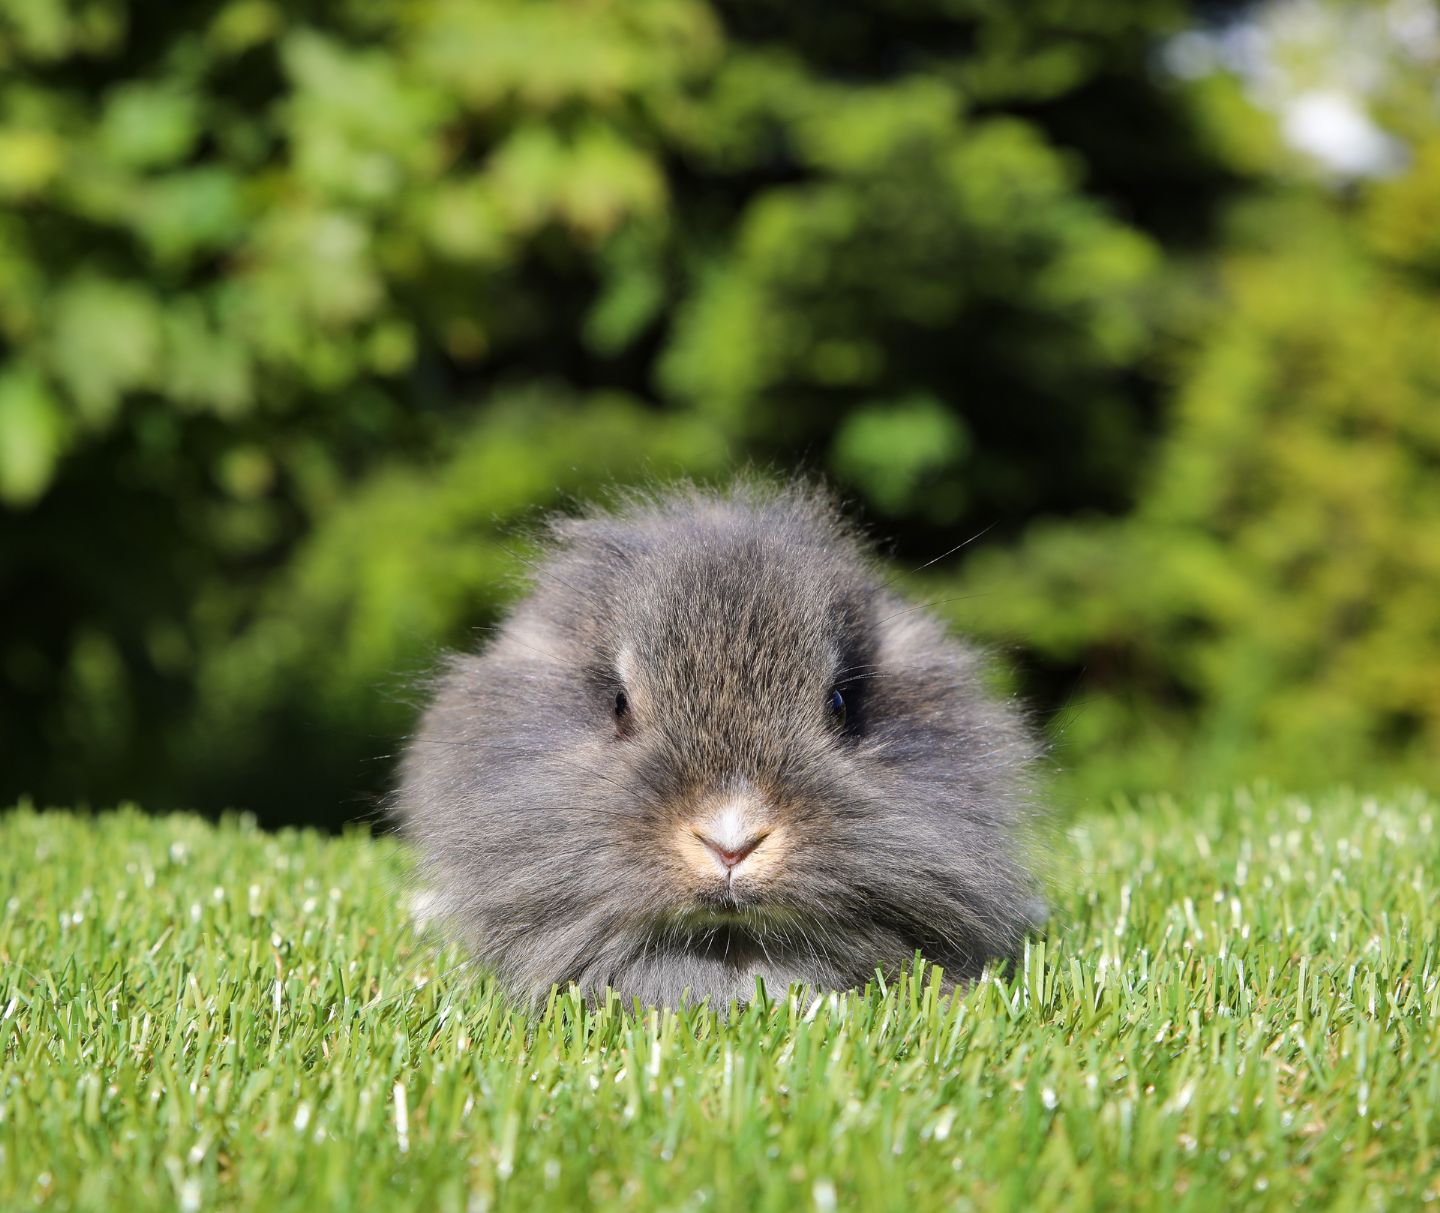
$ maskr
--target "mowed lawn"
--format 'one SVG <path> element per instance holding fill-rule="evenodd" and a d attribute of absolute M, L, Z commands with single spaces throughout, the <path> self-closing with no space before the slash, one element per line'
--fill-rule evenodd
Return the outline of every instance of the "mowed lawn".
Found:
<path fill-rule="evenodd" d="M 1058 861 L 1056 924 L 1011 971 L 994 974 L 962 997 L 942 998 L 927 976 L 847 997 L 807 1000 L 782 993 L 723 1024 L 709 1014 L 588 1012 L 562 997 L 535 1023 L 513 1013 L 412 923 L 404 849 L 357 834 L 339 839 L 124 811 L 96 817 L 17 810 L 0 818 L 0 1209 L 460 1210 L 554 1208 L 775 1210 L 1405 1208 L 1440 1199 L 1440 808 L 1422 795 L 1290 798 L 1255 791 L 1198 803 L 1153 802 L 1081 818 Z"/>

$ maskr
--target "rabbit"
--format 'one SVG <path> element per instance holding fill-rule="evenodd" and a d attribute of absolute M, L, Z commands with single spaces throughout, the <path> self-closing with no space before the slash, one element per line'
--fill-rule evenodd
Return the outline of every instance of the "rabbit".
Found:
<path fill-rule="evenodd" d="M 534 1006 L 573 982 L 593 1002 L 614 990 L 626 1004 L 731 1006 L 797 984 L 816 992 L 857 988 L 923 954 L 951 986 L 975 979 L 989 959 L 1010 957 L 1045 913 L 1027 828 L 1036 820 L 1029 777 L 1038 748 L 1018 709 L 985 693 L 981 658 L 930 614 L 895 595 L 822 488 L 744 483 L 724 490 L 684 488 L 628 498 L 617 510 L 551 522 L 529 595 L 516 604 L 482 652 L 450 657 L 402 760 L 396 809 L 419 854 L 432 908 L 508 993 Z"/>

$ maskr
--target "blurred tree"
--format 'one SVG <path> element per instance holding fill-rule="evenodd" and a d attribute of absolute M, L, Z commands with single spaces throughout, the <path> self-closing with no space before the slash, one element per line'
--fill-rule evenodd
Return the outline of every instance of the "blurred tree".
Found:
<path fill-rule="evenodd" d="M 1078 682 L 1084 692 L 1066 720 L 1066 748 L 1086 791 L 1216 785 L 1264 775 L 1298 786 L 1388 776 L 1433 782 L 1440 769 L 1440 310 L 1435 233 L 1440 230 L 1440 118 L 1431 69 L 1440 52 L 1438 19 L 1428 60 L 1407 42 L 1378 94 L 1381 117 L 1396 94 L 1424 100 L 1400 109 L 1408 165 L 1342 189 L 1315 188 L 1313 170 L 1271 143 L 1277 166 L 1271 185 L 1231 210 L 1223 255 L 1197 291 L 1177 366 L 1177 408 L 1133 513 L 1122 520 L 1073 519 L 1038 523 L 1015 550 L 976 558 L 961 578 L 967 597 L 955 610 L 969 626 L 1026 650 L 1034 685 L 1057 697 Z M 1238 104 L 1235 77 L 1214 76 L 1196 96 L 1231 155 L 1255 154 L 1257 113 Z M 1336 5 L 1338 29 L 1349 31 L 1353 8 Z M 1418 68 L 1430 86 L 1413 90 Z"/>
<path fill-rule="evenodd" d="M 911 551 L 934 556 L 963 528 L 1013 533 L 1039 511 L 1123 510 L 1159 413 L 1152 330 L 1169 297 L 1161 250 L 1202 241 L 1215 200 L 1241 176 L 1208 146 L 1179 90 L 1152 67 L 1155 41 L 1188 19 L 1179 0 L 1070 0 L 1008 8 L 975 0 L 879 0 L 847 7 L 694 0 L 335 0 L 288 7 L 268 0 L 196 0 L 176 7 L 109 0 L 0 0 L 0 680 L 0 733 L 8 743 L 0 795 L 252 807 L 334 821 L 384 778 L 354 765 L 359 751 L 386 753 L 406 719 L 382 689 L 388 675 L 494 617 L 502 561 L 495 536 L 532 505 L 555 504 L 613 478 L 720 470 L 735 457 L 828 470 Z M 1149 163 L 1140 170 L 1117 124 L 1143 130 Z"/>

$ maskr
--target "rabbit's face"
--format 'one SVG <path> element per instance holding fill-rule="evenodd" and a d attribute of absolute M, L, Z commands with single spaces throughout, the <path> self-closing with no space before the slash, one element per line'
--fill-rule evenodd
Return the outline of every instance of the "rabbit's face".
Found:
<path fill-rule="evenodd" d="M 650 588 L 634 595 L 616 614 L 612 667 L 601 676 L 596 722 L 607 767 L 619 770 L 633 797 L 631 826 L 646 838 L 636 862 L 647 865 L 668 903 L 659 915 L 675 931 L 723 923 L 785 921 L 810 912 L 824 872 L 836 868 L 843 833 L 840 821 L 864 819 L 867 793 L 856 767 L 865 760 L 862 709 L 870 611 L 864 583 L 814 576 L 814 570 L 793 567 L 763 546 L 736 551 L 723 544 L 664 569 L 640 566 Z"/>
<path fill-rule="evenodd" d="M 888 594 L 824 504 L 802 494 L 692 496 L 562 527 L 559 546 L 539 569 L 535 588 L 482 655 L 455 661 L 408 754 L 400 805 L 445 910 L 483 960 L 517 991 L 542 999 L 552 985 L 574 980 L 594 996 L 609 987 L 647 1002 L 747 998 L 759 976 L 772 991 L 792 982 L 841 989 L 898 967 L 920 949 L 960 978 L 1015 946 L 1027 922 L 1030 881 L 1013 843 L 1022 805 L 1018 777 L 1030 750 L 1014 715 L 982 694 L 973 655 L 931 618 Z"/>

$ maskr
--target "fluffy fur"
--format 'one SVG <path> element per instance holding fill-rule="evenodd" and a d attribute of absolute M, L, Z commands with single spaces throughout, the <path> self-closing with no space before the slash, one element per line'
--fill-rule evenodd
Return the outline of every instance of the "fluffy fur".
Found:
<path fill-rule="evenodd" d="M 719 494 L 694 489 L 632 502 L 621 511 L 554 523 L 532 587 L 482 653 L 452 658 L 404 760 L 397 805 L 405 830 L 418 846 L 439 912 L 513 993 L 533 1001 L 572 981 L 593 999 L 609 988 L 650 1005 L 753 997 L 757 975 L 774 992 L 793 982 L 837 990 L 864 984 L 878 969 L 892 973 L 919 949 L 954 981 L 975 977 L 987 959 L 1013 954 L 1040 906 L 1022 847 L 1032 744 L 1015 710 L 983 693 L 977 656 L 931 615 L 892 594 L 824 496 L 810 490 L 743 487 Z"/>

